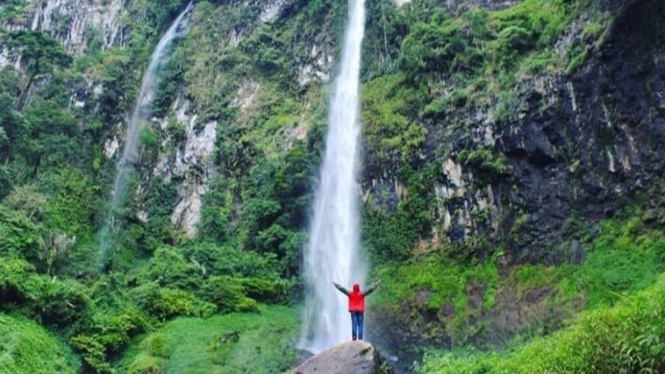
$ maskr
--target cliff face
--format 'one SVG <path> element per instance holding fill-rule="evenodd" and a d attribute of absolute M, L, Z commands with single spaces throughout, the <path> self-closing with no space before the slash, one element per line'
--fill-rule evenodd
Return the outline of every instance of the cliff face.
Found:
<path fill-rule="evenodd" d="M 640 193 L 649 195 L 660 187 L 657 169 L 662 168 L 662 68 L 662 38 L 658 34 L 662 6 L 653 2 L 639 1 L 611 5 L 611 11 L 619 16 L 605 33 L 589 36 L 585 30 L 591 22 L 586 14 L 571 23 L 554 45 L 555 53 L 567 54 L 580 43 L 591 46 L 583 55 L 589 58 L 577 72 L 567 74 L 556 69 L 546 73 L 512 72 L 516 81 L 507 103 L 501 99 L 471 103 L 464 92 L 460 104 L 445 111 L 443 119 L 424 119 L 426 134 L 416 164 L 434 162 L 438 164 L 434 186 L 435 209 L 431 212 L 437 224 L 431 226 L 434 241 L 426 246 L 437 249 L 443 235 L 454 242 L 488 234 L 507 246 L 508 263 L 557 263 L 583 260 L 584 255 L 576 249 L 575 227 L 569 227 L 574 215 L 585 221 L 610 217 Z M 408 201 L 408 190 L 398 176 L 394 162 L 374 166 L 370 154 L 364 176 L 365 202 L 379 209 L 394 210 L 399 201 Z M 448 101 L 460 87 L 452 80 L 435 89 Z M 506 4 L 481 4 L 495 9 Z M 641 16 L 646 17 L 640 22 L 635 21 Z M 558 246 L 564 240 L 568 245 Z M 469 1 L 464 6 L 474 6 Z"/>
<path fill-rule="evenodd" d="M 518 262 L 530 261 L 555 263 L 565 261 L 580 261 L 585 255 L 576 252 L 574 244 L 552 251 L 525 250 L 531 246 L 568 239 L 576 241 L 566 223 L 572 214 L 578 214 L 583 221 L 610 217 L 641 194 L 649 197 L 648 205 L 653 208 L 663 204 L 658 191 L 663 187 L 658 172 L 664 167 L 663 150 L 665 135 L 663 104 L 665 86 L 663 82 L 665 43 L 658 20 L 663 18 L 665 7 L 657 2 L 642 1 L 629 4 L 615 22 L 606 41 L 581 70 L 570 77 L 558 76 L 544 82 L 541 89 L 528 85 L 518 93 L 527 104 L 521 120 L 501 124 L 496 147 L 508 157 L 513 168 L 508 183 L 499 181 L 498 186 L 506 192 L 514 182 L 518 189 L 504 195 L 504 200 L 521 207 L 526 215 L 523 242 L 515 244 L 514 260 Z"/>
<path fill-rule="evenodd" d="M 421 145 L 422 161 L 441 164 L 434 191 L 437 203 L 432 231 L 435 237 L 445 235 L 455 240 L 483 233 L 505 238 L 516 221 L 527 224 L 519 243 L 512 243 L 516 262 L 565 260 L 552 252 L 524 251 L 529 244 L 566 237 L 565 222 L 573 210 L 594 219 L 612 212 L 615 199 L 629 198 L 650 180 L 660 165 L 659 149 L 662 112 L 661 42 L 655 22 L 634 22 L 637 13 L 654 8 L 649 20 L 657 20 L 658 6 L 642 1 L 631 3 L 622 13 L 602 46 L 580 70 L 571 76 L 560 73 L 519 77 L 507 118 L 496 119 L 492 106 L 473 105 L 451 111 L 444 122 L 425 120 L 428 137 Z M 195 12 L 191 30 L 194 35 L 207 36 L 215 23 L 221 32 L 216 39 L 198 39 L 201 49 L 191 65 L 181 68 L 185 82 L 178 83 L 168 110 L 159 112 L 153 126 L 164 134 L 157 159 L 148 160 L 155 175 L 169 183 L 176 177 L 179 203 L 173 208 L 171 222 L 190 235 L 195 235 L 204 193 L 216 169 L 212 160 L 220 121 L 209 111 L 213 91 L 235 87 L 225 100 L 241 114 L 233 120 L 239 127 L 254 126 L 261 101 L 268 93 L 270 77 L 240 77 L 226 69 L 206 68 L 209 58 L 225 49 L 242 49 L 242 41 L 260 31 L 266 21 L 276 33 L 280 24 L 297 15 L 302 5 L 296 1 L 277 1 L 239 5 L 232 2 L 214 9 L 214 13 Z M 41 30 L 61 41 L 71 54 L 84 54 L 92 48 L 109 49 L 126 46 L 132 31 L 131 17 L 142 17 L 139 5 L 127 8 L 117 1 L 75 3 L 55 1 L 28 2 L 15 14 L 7 12 L 5 31 Z M 284 57 L 292 66 L 297 89 L 311 94 L 296 94 L 296 104 L 291 111 L 293 124 L 277 129 L 281 134 L 269 148 L 283 154 L 295 139 L 307 139 L 313 113 L 326 103 L 317 98 L 318 86 L 329 82 L 335 52 L 330 36 L 325 36 L 333 23 L 306 32 L 301 48 Z M 373 155 L 368 153 L 364 181 L 366 202 L 373 201 L 370 205 L 392 210 L 407 193 L 394 165 L 374 167 Z M 504 155 L 510 170 L 493 173 L 484 166 L 458 157 L 461 151 L 482 148 Z M 88 74 L 86 84 L 72 92 L 73 102 L 94 113 L 94 100 L 105 88 L 97 78 Z M 504 10 L 515 2 L 447 2 L 448 9 L 459 13 L 479 6 Z M 556 48 L 561 51 L 569 47 L 588 21 L 579 19 L 569 27 Z M 121 122 L 105 142 L 104 154 L 114 159 L 123 137 Z M 167 127 L 170 117 L 186 130 L 182 142 L 175 148 Z M 0 64 L 21 64 L 3 48 Z M 246 11 L 246 22 L 234 24 L 233 15 Z M 444 161 L 433 153 L 447 142 Z M 330 20 L 339 26 L 340 18 Z"/>
<path fill-rule="evenodd" d="M 70 53 L 84 53 L 88 48 L 88 40 L 96 38 L 95 42 L 100 44 L 103 49 L 125 45 L 125 34 L 128 30 L 127 25 L 122 19 L 122 15 L 126 15 L 127 10 L 122 1 L 115 0 L 107 1 L 69 1 L 52 0 L 48 1 L 28 1 L 12 2 L 4 6 L 4 27 L 5 31 L 28 30 L 39 30 L 59 39 Z M 7 51 L 3 50 L 2 57 L 7 60 Z"/>
<path fill-rule="evenodd" d="M 507 240 L 510 262 L 554 263 L 583 261 L 584 257 L 576 244 L 575 227 L 569 227 L 573 214 L 585 221 L 610 217 L 640 193 L 655 197 L 649 205 L 660 206 L 657 191 L 661 186 L 658 175 L 663 165 L 663 39 L 659 32 L 658 18 L 662 17 L 663 7 L 655 2 L 627 2 L 599 48 L 579 71 L 571 75 L 559 74 L 523 77 L 517 84 L 515 105 L 506 119 L 497 120 L 484 108 L 472 107 L 451 115 L 450 123 L 466 123 L 472 127 L 471 133 L 452 132 L 444 135 L 450 139 L 453 157 L 442 163 L 441 172 L 445 176 L 444 183 L 436 187 L 437 195 L 446 202 L 440 212 L 444 225 L 459 237 L 488 233 Z M 506 169 L 494 173 L 481 163 L 461 165 L 455 161 L 464 150 L 488 147 L 499 155 L 505 155 Z M 481 219 L 473 219 L 473 211 L 487 211 Z M 562 241 L 568 241 L 568 245 L 558 246 Z"/>

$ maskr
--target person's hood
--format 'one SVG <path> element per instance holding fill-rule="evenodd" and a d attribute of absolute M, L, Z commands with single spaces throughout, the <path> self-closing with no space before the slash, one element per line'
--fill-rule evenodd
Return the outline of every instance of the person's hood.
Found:
<path fill-rule="evenodd" d="M 354 283 L 353 286 L 353 292 L 358 293 L 360 292 L 360 287 L 358 283 Z"/>

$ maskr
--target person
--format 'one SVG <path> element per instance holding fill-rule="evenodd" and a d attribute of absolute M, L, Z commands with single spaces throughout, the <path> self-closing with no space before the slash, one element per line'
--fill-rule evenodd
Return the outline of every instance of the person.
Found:
<path fill-rule="evenodd" d="M 365 308 L 364 301 L 365 297 L 371 294 L 380 285 L 380 281 L 371 286 L 364 292 L 361 291 L 358 283 L 354 283 L 352 292 L 346 289 L 333 281 L 334 286 L 348 297 L 348 309 L 351 315 L 352 325 L 352 338 L 354 341 L 357 339 L 363 340 L 364 326 L 364 312 Z"/>

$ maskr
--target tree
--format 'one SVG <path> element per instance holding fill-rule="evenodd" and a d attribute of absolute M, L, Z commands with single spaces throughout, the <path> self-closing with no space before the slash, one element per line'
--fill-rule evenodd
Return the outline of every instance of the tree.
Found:
<path fill-rule="evenodd" d="M 26 71 L 28 76 L 28 80 L 22 92 L 18 107 L 20 111 L 23 108 L 25 99 L 34 80 L 38 75 L 50 73 L 56 67 L 68 67 L 72 60 L 62 45 L 55 39 L 40 31 L 17 31 L 8 35 L 7 42 L 7 46 L 11 52 L 19 55 L 27 61 Z"/>
<path fill-rule="evenodd" d="M 15 148 L 18 140 L 25 130 L 23 122 L 19 113 L 15 110 L 13 97 L 4 92 L 0 94 L 0 162 L 5 162 L 13 159 Z"/>
<path fill-rule="evenodd" d="M 77 145 L 79 129 L 73 116 L 60 107 L 57 102 L 39 100 L 30 105 L 25 112 L 25 135 L 20 143 L 19 153 L 24 157 L 27 164 L 36 170 L 41 166 L 53 166 L 74 161 L 77 158 L 82 158 L 80 150 Z"/>
<path fill-rule="evenodd" d="M 13 184 L 12 180 L 11 175 L 6 165 L 0 165 L 0 200 L 10 194 L 13 188 Z"/>

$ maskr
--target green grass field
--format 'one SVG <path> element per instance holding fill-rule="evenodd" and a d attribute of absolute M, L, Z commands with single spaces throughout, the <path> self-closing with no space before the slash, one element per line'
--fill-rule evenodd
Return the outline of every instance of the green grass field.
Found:
<path fill-rule="evenodd" d="M 296 356 L 295 346 L 298 337 L 299 313 L 296 309 L 280 306 L 260 306 L 260 313 L 250 314 L 235 313 L 215 316 L 208 319 L 192 318 L 179 318 L 169 322 L 155 332 L 140 337 L 136 340 L 119 366 L 120 372 L 135 374 L 153 373 L 203 374 L 228 373 L 280 373 L 293 366 Z"/>

